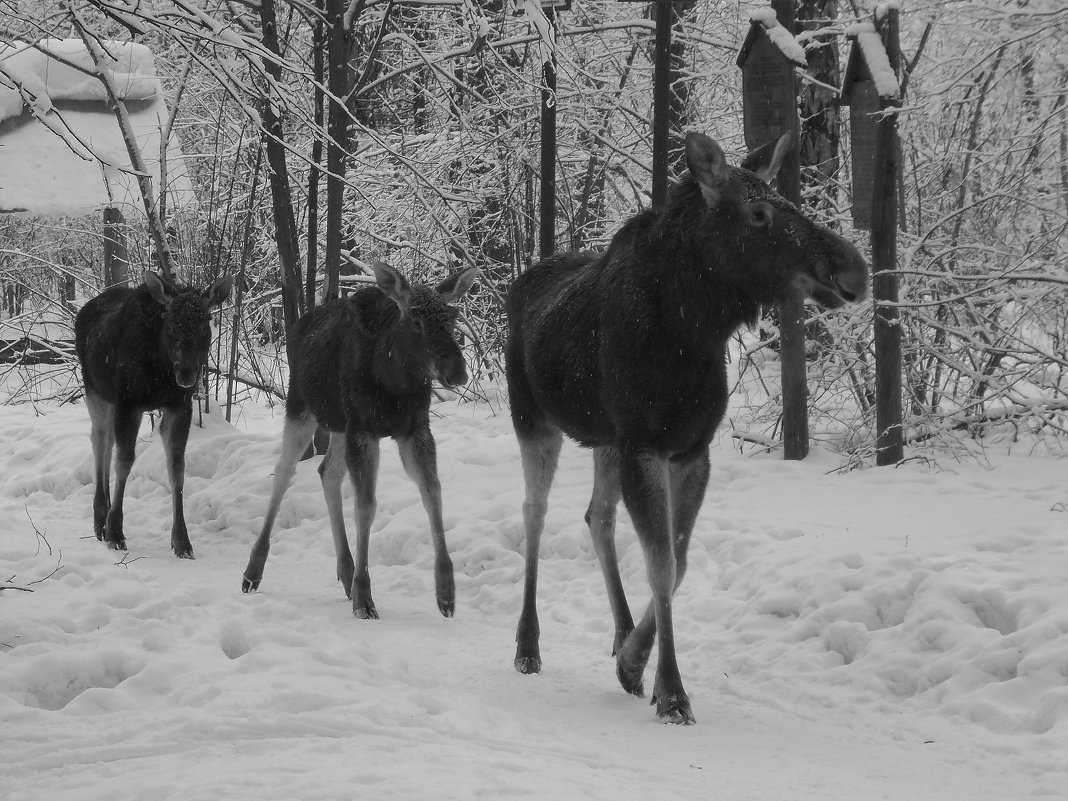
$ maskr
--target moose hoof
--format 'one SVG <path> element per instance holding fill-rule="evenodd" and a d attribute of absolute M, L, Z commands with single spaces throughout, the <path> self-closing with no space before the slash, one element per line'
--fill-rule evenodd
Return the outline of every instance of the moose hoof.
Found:
<path fill-rule="evenodd" d="M 108 548 L 112 550 L 123 551 L 127 551 L 128 549 L 124 538 L 116 540 L 105 540 Z"/>
<path fill-rule="evenodd" d="M 379 615 L 373 604 L 367 604 L 363 605 L 354 605 L 353 610 L 353 615 L 359 619 L 378 619 Z"/>
<path fill-rule="evenodd" d="M 637 697 L 644 697 L 643 675 L 644 669 L 644 665 L 636 668 L 625 664 L 622 660 L 618 660 L 616 670 L 617 679 L 624 690 L 628 693 Z"/>
<path fill-rule="evenodd" d="M 523 656 L 517 655 L 514 660 L 514 666 L 517 672 L 525 675 L 536 674 L 540 672 L 542 664 L 539 656 Z"/>
<path fill-rule="evenodd" d="M 258 590 L 260 579 L 251 579 L 247 576 L 243 576 L 242 579 L 241 589 L 243 593 L 247 593 Z"/>
<path fill-rule="evenodd" d="M 439 598 L 437 601 L 438 607 L 442 615 L 447 618 L 453 617 L 455 612 L 455 605 L 453 599 L 447 599 L 449 600 Z"/>
<path fill-rule="evenodd" d="M 191 546 L 183 548 L 175 547 L 174 552 L 177 558 L 184 559 L 193 560 L 195 557 Z"/>
<path fill-rule="evenodd" d="M 697 722 L 691 710 L 688 698 L 672 695 L 662 699 L 652 698 L 651 703 L 657 705 L 657 717 L 661 722 L 678 725 L 693 725 Z"/>

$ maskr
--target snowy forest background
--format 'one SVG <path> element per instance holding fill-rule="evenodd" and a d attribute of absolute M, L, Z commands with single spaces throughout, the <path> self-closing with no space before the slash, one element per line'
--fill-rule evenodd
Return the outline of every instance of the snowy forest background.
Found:
<path fill-rule="evenodd" d="M 180 144 L 193 193 L 170 196 L 165 178 L 159 200 L 178 278 L 202 284 L 223 273 L 240 276 L 235 300 L 221 312 L 204 394 L 210 404 L 283 397 L 285 327 L 310 306 L 360 280 L 367 263 L 383 258 L 418 280 L 475 264 L 483 277 L 465 312 L 473 394 L 485 394 L 501 374 L 502 296 L 511 280 L 537 257 L 539 121 L 545 18 L 531 1 L 197 0 L 0 0 L 0 47 L 50 38 L 140 42 L 150 48 L 173 120 L 168 135 Z M 907 443 L 951 448 L 961 435 L 1063 437 L 1068 425 L 1068 270 L 1065 265 L 1068 200 L 1068 11 L 1059 0 L 913 0 L 899 5 L 907 93 L 900 119 L 902 165 L 899 263 Z M 649 205 L 653 24 L 649 4 L 576 0 L 557 16 L 559 148 L 556 245 L 566 249 L 600 248 L 625 217 Z M 51 367 L 15 357 L 0 365 L 4 402 L 61 402 L 79 396 L 80 385 L 65 330 L 80 303 L 104 286 L 100 214 L 76 219 L 0 214 L 1 340 L 30 339 L 59 358 Z M 691 128 L 713 135 L 736 161 L 744 154 L 738 51 L 758 4 L 731 0 L 675 3 L 673 143 Z M 865 461 L 873 448 L 871 302 L 847 314 L 811 315 L 809 370 L 812 434 L 822 442 Z M 867 233 L 852 230 L 848 114 L 825 85 L 805 81 L 802 95 L 805 204 L 866 249 Z M 780 434 L 774 323 L 738 334 L 734 424 L 751 442 L 774 443 Z M 872 0 L 800 0 L 797 32 L 819 81 L 838 86 L 849 45 L 844 34 L 853 23 L 872 19 Z M 132 278 L 159 264 L 142 219 L 134 209 L 126 236 Z"/>

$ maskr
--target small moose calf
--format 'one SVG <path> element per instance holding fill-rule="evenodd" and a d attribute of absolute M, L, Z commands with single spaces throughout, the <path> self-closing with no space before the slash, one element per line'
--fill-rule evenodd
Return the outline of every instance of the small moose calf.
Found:
<path fill-rule="evenodd" d="M 448 618 L 455 612 L 453 565 L 446 548 L 435 441 L 428 426 L 432 379 L 452 388 L 466 383 L 469 376 L 454 331 L 458 312 L 451 306 L 466 295 L 478 274 L 474 267 L 458 272 L 434 288 L 409 284 L 401 274 L 383 262 L 374 264 L 377 285 L 329 302 L 304 315 L 294 328 L 294 354 L 286 406 L 282 447 L 263 527 L 253 547 L 242 581 L 243 592 L 258 589 L 269 550 L 271 531 L 283 497 L 293 477 L 297 463 L 320 424 L 330 431 L 330 445 L 319 469 L 337 557 L 337 575 L 352 603 L 354 616 L 365 618 L 379 617 L 371 595 L 368 568 L 368 543 L 376 509 L 375 490 L 379 459 L 379 440 L 388 436 L 396 440 L 404 468 L 417 485 L 429 519 L 435 551 L 435 583 L 438 608 Z M 347 467 L 354 485 L 358 550 L 354 564 L 343 520 L 341 481 Z"/>
<path fill-rule="evenodd" d="M 75 324 L 76 351 L 82 369 L 86 401 L 91 421 L 91 438 L 95 462 L 94 531 L 111 549 L 127 549 L 123 524 L 123 500 L 126 483 L 135 458 L 135 443 L 144 411 L 162 410 L 160 428 L 173 494 L 172 547 L 177 558 L 194 558 L 184 516 L 183 497 L 186 447 L 192 415 L 192 397 L 199 373 L 206 360 L 211 339 L 210 312 L 229 297 L 233 279 L 223 276 L 205 288 L 181 287 L 152 272 L 147 272 L 144 284 L 135 288 L 115 285 L 87 302 L 77 313 Z M 114 494 L 110 493 L 110 473 L 113 449 L 116 453 Z"/>

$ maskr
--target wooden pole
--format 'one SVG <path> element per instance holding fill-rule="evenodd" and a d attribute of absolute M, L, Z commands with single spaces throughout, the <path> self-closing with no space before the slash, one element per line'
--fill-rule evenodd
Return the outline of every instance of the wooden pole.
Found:
<path fill-rule="evenodd" d="M 103 247 L 103 277 L 105 288 L 116 285 L 126 285 L 128 281 L 128 272 L 129 258 L 124 236 L 125 220 L 120 210 L 113 206 L 106 206 L 103 211 L 103 224 L 104 228 Z"/>
<path fill-rule="evenodd" d="M 898 464 L 904 457 L 904 440 L 902 406 L 902 341 L 898 306 L 898 285 L 896 252 L 898 223 L 897 185 L 900 168 L 900 144 L 897 129 L 896 101 L 882 101 L 881 106 L 885 112 L 877 123 L 871 235 L 873 269 L 874 329 L 874 344 L 876 367 L 876 465 Z M 898 11 L 892 6 L 881 20 L 876 20 L 892 68 L 899 75 L 900 52 Z"/>
<path fill-rule="evenodd" d="M 781 383 L 783 399 L 783 426 L 784 460 L 803 460 L 809 453 L 809 434 L 807 408 L 807 367 L 805 355 L 804 306 L 802 298 L 798 295 L 779 305 Z M 801 197 L 798 118 L 795 111 L 790 117 L 793 133 L 793 145 L 783 162 L 777 178 L 778 191 L 785 198 L 800 207 Z M 795 26 L 795 0 L 771 0 L 779 24 L 792 33 Z M 794 94 L 796 98 L 796 80 Z"/>

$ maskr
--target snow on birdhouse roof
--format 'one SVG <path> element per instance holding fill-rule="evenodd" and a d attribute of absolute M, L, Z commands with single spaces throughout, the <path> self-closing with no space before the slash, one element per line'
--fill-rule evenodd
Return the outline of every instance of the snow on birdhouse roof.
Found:
<path fill-rule="evenodd" d="M 132 174 L 128 152 L 94 63 L 81 40 L 44 39 L 34 44 L 0 45 L 0 214 L 14 213 L 49 216 L 93 214 L 105 205 L 116 205 L 129 214 L 144 214 L 139 188 Z M 103 42 L 104 49 L 113 58 L 110 67 L 118 96 L 127 102 L 130 119 L 145 162 L 153 177 L 154 191 L 160 191 L 160 131 L 166 122 L 168 113 L 150 49 L 142 45 L 124 42 Z M 178 201 L 192 198 L 192 189 L 176 139 L 172 138 L 167 149 L 168 188 Z"/>
<path fill-rule="evenodd" d="M 740 50 L 738 60 L 739 66 L 744 63 L 756 36 L 762 31 L 782 54 L 788 60 L 801 67 L 807 67 L 807 59 L 804 49 L 786 28 L 779 24 L 774 10 L 770 8 L 756 10 L 750 14 L 750 30 Z"/>
<path fill-rule="evenodd" d="M 900 96 L 900 89 L 897 77 L 891 65 L 881 37 L 872 22 L 859 22 L 847 27 L 845 32 L 848 38 L 855 40 L 849 56 L 843 87 L 844 101 L 848 83 L 852 80 L 858 80 L 858 74 L 862 71 L 856 60 L 859 54 L 880 98 L 887 100 L 895 99 Z"/>

